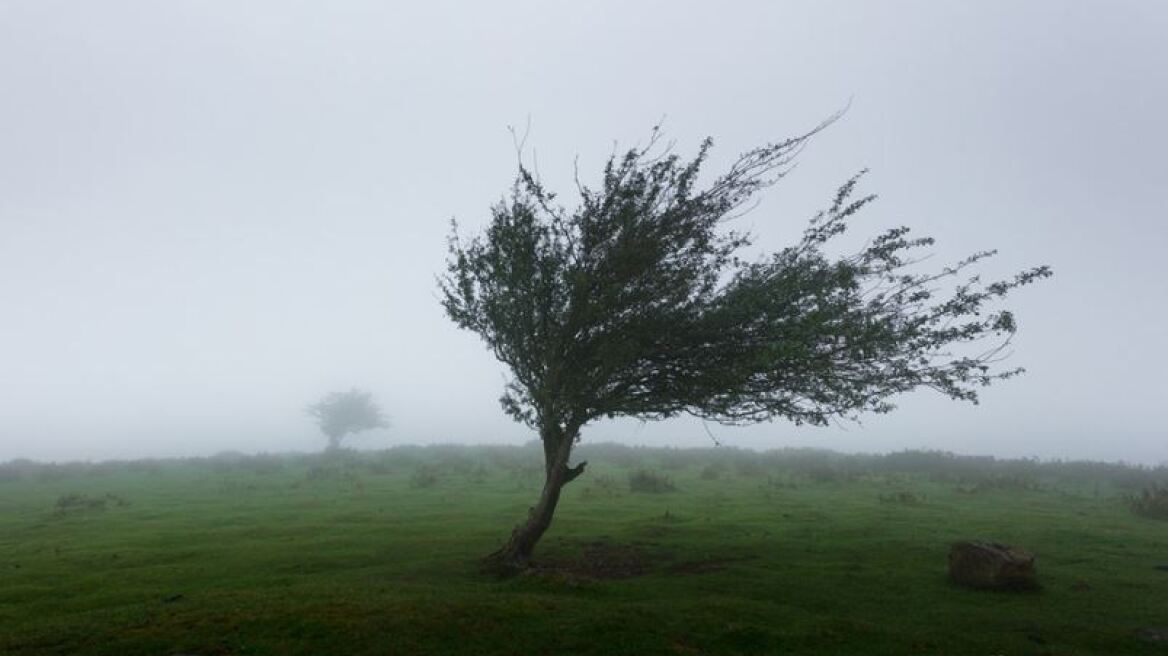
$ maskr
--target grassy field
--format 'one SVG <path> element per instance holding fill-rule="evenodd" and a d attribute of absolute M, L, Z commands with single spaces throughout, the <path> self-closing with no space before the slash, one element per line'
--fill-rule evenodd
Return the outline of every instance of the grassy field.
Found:
<path fill-rule="evenodd" d="M 410 448 L 335 456 L 263 456 L 49 466 L 19 461 L 0 466 L 0 654 L 218 655 L 311 654 L 1156 654 L 1168 649 L 1140 631 L 1168 624 L 1168 521 L 1133 515 L 1123 497 L 1166 477 L 1166 472 L 1084 464 L 1047 465 L 911 453 L 881 458 L 798 451 L 761 454 L 722 449 L 687 451 L 600 447 L 588 449 L 589 472 L 566 490 L 555 524 L 538 551 L 542 567 L 533 574 L 500 581 L 478 572 L 478 559 L 496 547 L 537 496 L 541 476 L 535 448 Z M 964 538 L 990 538 L 1036 552 L 1042 591 L 1029 593 L 976 592 L 952 587 L 945 578 L 948 545 Z M 632 492 L 629 477 L 642 469 L 669 480 L 674 491 Z"/>

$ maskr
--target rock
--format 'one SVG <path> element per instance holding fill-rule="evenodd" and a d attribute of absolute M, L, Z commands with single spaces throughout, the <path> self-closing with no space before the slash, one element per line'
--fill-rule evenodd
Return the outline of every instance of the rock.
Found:
<path fill-rule="evenodd" d="M 976 540 L 953 543 L 948 557 L 949 577 L 953 583 L 967 587 L 982 589 L 1015 590 L 1029 590 L 1038 588 L 1033 555 L 1022 549 L 993 542 Z"/>

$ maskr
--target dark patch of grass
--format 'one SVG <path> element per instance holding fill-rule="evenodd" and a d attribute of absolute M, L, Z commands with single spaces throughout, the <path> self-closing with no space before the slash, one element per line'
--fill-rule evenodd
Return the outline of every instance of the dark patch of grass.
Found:
<path fill-rule="evenodd" d="M 878 499 L 882 503 L 906 505 L 919 505 L 925 502 L 924 496 L 910 491 L 899 491 L 892 493 L 878 495 Z"/>
<path fill-rule="evenodd" d="M 624 544 L 601 540 L 585 542 L 579 554 L 571 558 L 543 559 L 537 562 L 531 573 L 540 576 L 551 575 L 573 581 L 624 579 L 638 577 L 648 573 L 653 562 L 661 558 L 660 554 L 650 555 L 643 546 L 635 544 Z"/>
<path fill-rule="evenodd" d="M 798 484 L 783 477 L 777 476 L 768 476 L 766 487 L 771 490 L 793 490 L 798 489 Z"/>
<path fill-rule="evenodd" d="M 58 497 L 55 503 L 56 513 L 61 514 L 78 511 L 97 511 L 104 510 L 109 506 L 121 507 L 129 504 L 123 497 L 116 494 L 110 493 L 100 496 L 92 496 L 76 493 L 70 493 Z"/>

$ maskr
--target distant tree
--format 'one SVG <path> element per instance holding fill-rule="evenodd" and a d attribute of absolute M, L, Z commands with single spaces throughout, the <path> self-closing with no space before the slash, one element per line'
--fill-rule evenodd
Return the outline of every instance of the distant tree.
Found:
<path fill-rule="evenodd" d="M 608 158 L 598 189 L 577 182 L 578 205 L 567 210 L 522 161 L 509 195 L 493 207 L 486 232 L 465 241 L 453 225 L 446 272 L 439 280 L 445 312 L 459 326 L 477 333 L 513 374 L 500 401 L 506 412 L 539 432 L 545 457 L 545 483 L 537 504 L 493 558 L 506 567 L 524 567 L 552 519 L 562 488 L 583 473 L 586 463 L 568 465 L 582 426 L 595 419 L 627 416 L 654 420 L 685 414 L 729 424 L 744 424 L 781 418 L 818 426 L 865 411 L 890 412 L 894 395 L 925 386 L 955 399 L 977 402 L 977 389 L 1023 371 L 995 368 L 1016 326 L 1011 312 L 986 308 L 1016 288 L 1051 274 L 1046 266 L 1028 269 L 1007 280 L 984 284 L 962 272 L 994 252 L 980 252 L 937 272 L 919 273 L 920 250 L 933 244 L 931 238 L 912 238 L 904 226 L 886 230 L 853 254 L 834 258 L 823 249 L 874 196 L 853 197 L 862 172 L 841 187 L 829 207 L 814 217 L 796 244 L 750 262 L 738 257 L 751 236 L 723 227 L 750 207 L 757 194 L 784 176 L 794 155 L 825 123 L 808 134 L 746 151 L 721 175 L 702 185 L 699 176 L 713 143 L 704 140 L 693 159 L 684 160 L 661 144 L 656 128 L 648 144 Z M 955 279 L 948 293 L 941 288 L 946 279 Z"/>
<path fill-rule="evenodd" d="M 373 401 L 371 393 L 354 388 L 346 392 L 336 392 L 328 394 L 319 401 L 307 407 L 307 413 L 315 418 L 322 432 L 329 439 L 328 450 L 332 451 L 340 448 L 342 439 L 349 434 L 372 429 L 388 427 L 389 423 L 379 406 Z"/>

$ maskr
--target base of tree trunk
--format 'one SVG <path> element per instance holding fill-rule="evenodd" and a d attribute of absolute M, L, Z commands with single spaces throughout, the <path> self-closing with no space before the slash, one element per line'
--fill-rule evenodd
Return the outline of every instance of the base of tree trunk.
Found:
<path fill-rule="evenodd" d="M 550 526 L 563 487 L 581 475 L 588 463 L 582 462 L 573 467 L 566 466 L 577 433 L 571 431 L 566 437 L 556 429 L 557 439 L 544 438 L 544 445 L 546 464 L 546 479 L 538 503 L 529 509 L 528 518 L 514 528 L 508 540 L 500 549 L 483 559 L 483 569 L 501 576 L 512 576 L 529 570 L 536 545 Z M 541 431 L 545 436 L 550 431 Z"/>
<path fill-rule="evenodd" d="M 501 577 L 511 577 L 522 573 L 532 567 L 532 555 L 535 543 L 538 539 L 538 535 L 533 536 L 534 531 L 538 530 L 538 534 L 542 536 L 542 530 L 534 529 L 530 521 L 515 527 L 509 540 L 499 549 L 483 558 L 481 562 L 482 571 Z"/>
<path fill-rule="evenodd" d="M 499 550 L 488 555 L 480 560 L 480 573 L 500 578 L 511 578 L 522 574 L 532 568 L 532 562 L 530 558 L 519 558 Z"/>

